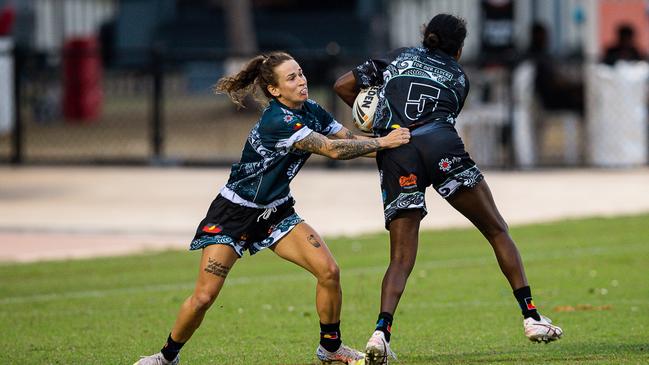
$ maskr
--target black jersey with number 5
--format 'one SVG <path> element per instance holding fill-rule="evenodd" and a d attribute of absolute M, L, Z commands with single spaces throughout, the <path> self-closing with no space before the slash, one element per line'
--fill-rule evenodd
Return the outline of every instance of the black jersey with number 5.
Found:
<path fill-rule="evenodd" d="M 380 95 L 374 120 L 374 133 L 382 136 L 395 127 L 414 127 L 440 120 L 447 121 L 453 124 L 463 105 L 469 90 L 469 83 L 462 68 L 456 60 L 443 52 L 436 50 L 430 51 L 424 48 L 401 48 L 389 53 L 386 57 L 369 60 L 355 68 L 353 71 L 358 87 L 362 89 L 372 86 L 381 86 Z"/>

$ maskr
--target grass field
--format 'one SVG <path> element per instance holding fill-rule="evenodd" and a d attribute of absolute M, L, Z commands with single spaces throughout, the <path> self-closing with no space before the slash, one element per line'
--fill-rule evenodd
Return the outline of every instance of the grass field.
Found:
<path fill-rule="evenodd" d="M 421 236 L 419 258 L 395 318 L 393 346 L 403 364 L 649 364 L 649 215 L 609 219 L 592 219 L 511 228 L 522 254 L 537 306 L 566 331 L 563 340 L 547 345 L 530 343 L 523 336 L 519 310 L 488 246 L 476 230 L 451 230 L 427 232 Z M 141 355 L 157 352 L 170 329 L 181 301 L 192 291 L 199 253 L 165 252 L 135 256 L 77 261 L 0 265 L 0 343 L 3 364 L 131 364 Z M 183 364 L 315 364 L 314 352 L 319 330 L 314 308 L 314 280 L 299 268 L 277 259 L 271 251 L 240 261 L 231 272 L 225 288 L 193 339 L 183 348 Z M 386 233 L 366 237 L 327 239 L 341 267 L 344 295 L 342 323 L 343 339 L 349 344 L 361 348 L 372 331 L 378 308 L 380 281 L 387 262 Z"/>

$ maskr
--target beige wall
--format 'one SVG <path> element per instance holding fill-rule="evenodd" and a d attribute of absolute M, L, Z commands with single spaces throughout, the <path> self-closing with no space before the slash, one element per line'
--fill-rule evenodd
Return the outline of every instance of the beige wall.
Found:
<path fill-rule="evenodd" d="M 614 43 L 616 39 L 616 29 L 619 24 L 624 23 L 629 23 L 635 28 L 636 34 L 636 45 L 640 50 L 646 54 L 649 52 L 649 1 L 643 0 L 600 0 L 599 5 L 599 40 L 600 54 L 604 53 L 607 47 Z"/>

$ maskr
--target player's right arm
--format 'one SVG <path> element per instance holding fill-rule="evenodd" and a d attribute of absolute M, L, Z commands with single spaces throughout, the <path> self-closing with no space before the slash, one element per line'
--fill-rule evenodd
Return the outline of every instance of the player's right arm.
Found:
<path fill-rule="evenodd" d="M 343 160 L 352 159 L 379 150 L 398 147 L 409 142 L 410 138 L 410 131 L 406 128 L 402 128 L 394 130 L 384 137 L 365 139 L 342 139 L 332 140 L 316 132 L 312 132 L 301 140 L 295 142 L 294 147 L 301 150 L 321 155 L 338 160 Z"/>
<path fill-rule="evenodd" d="M 334 89 L 337 95 L 348 105 L 352 106 L 356 97 L 361 89 L 365 89 L 374 86 L 378 86 L 383 84 L 383 72 L 392 61 L 407 48 L 403 47 L 392 51 L 383 57 L 370 59 L 339 77 L 334 84 Z"/>
<path fill-rule="evenodd" d="M 360 91 L 360 89 L 357 85 L 356 79 L 352 71 L 348 71 L 337 79 L 334 85 L 334 89 L 337 95 L 347 104 L 351 107 L 356 97 Z"/>

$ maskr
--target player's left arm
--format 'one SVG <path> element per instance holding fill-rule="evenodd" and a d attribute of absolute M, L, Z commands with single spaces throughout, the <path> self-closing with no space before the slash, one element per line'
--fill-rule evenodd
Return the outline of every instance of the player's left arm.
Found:
<path fill-rule="evenodd" d="M 371 139 L 372 137 L 365 136 L 361 135 L 357 135 L 355 134 L 350 130 L 343 126 L 338 132 L 329 135 L 327 136 L 331 139 Z"/>
<path fill-rule="evenodd" d="M 372 137 L 365 136 L 359 135 L 354 134 L 353 132 L 343 126 L 339 131 L 333 134 L 328 135 L 328 138 L 333 139 L 355 139 L 359 140 L 368 139 L 372 139 Z M 372 158 L 376 157 L 376 152 L 372 152 L 361 156 L 364 157 L 368 157 Z"/>

